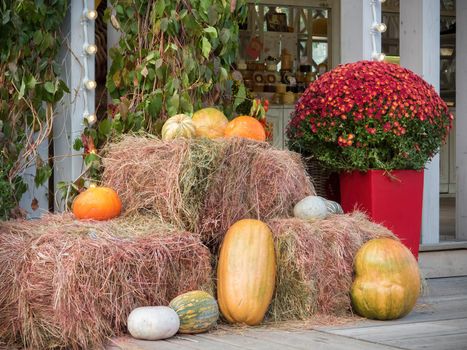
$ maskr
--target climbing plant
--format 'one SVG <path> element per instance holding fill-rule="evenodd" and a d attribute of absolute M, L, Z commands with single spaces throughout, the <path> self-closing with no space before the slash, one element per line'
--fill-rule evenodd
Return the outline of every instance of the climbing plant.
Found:
<path fill-rule="evenodd" d="M 117 47 L 109 51 L 112 62 L 107 79 L 107 89 L 113 101 L 108 114 L 94 125 L 87 125 L 82 138 L 77 140 L 75 144 L 76 150 L 84 148 L 86 155 L 85 160 L 88 165 L 94 165 L 97 156 L 94 152 L 110 137 L 123 133 L 141 131 L 158 134 L 164 121 L 169 117 L 178 113 L 190 114 L 205 105 L 220 107 L 228 115 L 244 101 L 246 92 L 243 85 L 232 90 L 231 67 L 235 60 L 239 41 L 239 32 L 238 23 L 245 20 L 247 12 L 246 1 L 222 0 L 112 0 L 115 15 L 107 14 L 113 25 L 121 31 L 121 38 Z"/>
<path fill-rule="evenodd" d="M 59 28 L 67 11 L 67 0 L 0 0 L 0 219 L 8 218 L 27 187 L 21 176 L 25 169 L 32 164 L 36 164 L 35 185 L 40 186 L 51 176 L 51 168 L 47 159 L 42 159 L 37 152 L 38 146 L 51 135 L 54 116 L 54 106 L 68 90 L 64 82 L 59 79 L 60 65 L 56 58 L 62 41 L 59 35 Z"/>

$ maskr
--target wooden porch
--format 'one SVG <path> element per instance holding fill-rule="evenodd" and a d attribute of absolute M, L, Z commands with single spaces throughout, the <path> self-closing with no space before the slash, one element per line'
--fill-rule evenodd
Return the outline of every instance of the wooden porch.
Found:
<path fill-rule="evenodd" d="M 106 350 L 166 350 L 199 349 L 207 350 L 214 349 L 232 350 L 245 349 L 259 350 L 300 349 L 330 350 L 351 349 L 367 350 L 390 349 L 417 349 L 450 350 L 467 348 L 467 276 L 436 278 L 428 279 L 425 294 L 420 300 L 414 311 L 403 319 L 394 321 L 371 321 L 359 318 L 343 326 L 327 327 L 294 326 L 292 330 L 286 330 L 282 327 L 235 328 L 230 332 L 226 332 L 224 327 L 208 334 L 178 336 L 162 341 L 143 341 L 126 338 L 113 339 Z"/>

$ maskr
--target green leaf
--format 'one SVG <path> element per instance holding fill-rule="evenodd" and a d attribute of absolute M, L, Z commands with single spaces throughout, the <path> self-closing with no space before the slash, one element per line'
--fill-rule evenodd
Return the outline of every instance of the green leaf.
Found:
<path fill-rule="evenodd" d="M 231 35 L 231 33 L 229 29 L 227 28 L 223 28 L 220 33 L 220 41 L 224 44 L 225 44 L 229 43 Z"/>
<path fill-rule="evenodd" d="M 62 80 L 60 80 L 59 83 L 59 88 L 65 92 L 66 93 L 70 93 L 70 91 L 68 87 L 64 81 Z"/>
<path fill-rule="evenodd" d="M 18 100 L 22 99 L 24 96 L 26 85 L 24 79 L 23 79 L 21 83 L 20 90 L 18 96 Z"/>
<path fill-rule="evenodd" d="M 54 94 L 56 90 L 55 87 L 55 86 L 53 82 L 46 82 L 44 85 L 45 90 L 50 93 L 53 94 Z"/>
<path fill-rule="evenodd" d="M 192 114 L 193 112 L 193 105 L 190 98 L 189 94 L 186 92 L 184 92 L 180 98 L 180 106 L 181 110 L 183 113 Z"/>
<path fill-rule="evenodd" d="M 84 160 L 84 161 L 86 165 L 90 165 L 93 162 L 98 161 L 99 158 L 98 158 L 97 154 L 93 153 L 88 153 L 90 154 L 87 154 Z"/>
<path fill-rule="evenodd" d="M 228 72 L 227 71 L 224 67 L 220 67 L 220 74 L 219 81 L 222 81 L 220 82 L 227 80 L 228 76 Z"/>
<path fill-rule="evenodd" d="M 164 12 L 166 5 L 164 0 L 157 0 L 155 6 L 154 10 L 155 12 L 156 18 L 160 18 Z"/>
<path fill-rule="evenodd" d="M 168 100 L 167 107 L 167 111 L 169 116 L 172 116 L 178 113 L 178 111 L 180 103 L 180 97 L 176 91 L 173 96 Z"/>
<path fill-rule="evenodd" d="M 107 119 L 102 120 L 99 124 L 98 130 L 99 132 L 99 136 L 105 138 L 109 136 L 112 128 L 112 124 L 111 120 L 107 118 Z"/>
<path fill-rule="evenodd" d="M 204 32 L 205 32 L 213 36 L 213 37 L 217 37 L 217 31 L 214 27 L 210 26 L 206 28 L 205 27 Z"/>
<path fill-rule="evenodd" d="M 162 66 L 163 62 L 163 60 L 164 59 L 160 58 L 156 60 L 155 64 L 155 68 L 158 69 Z"/>
<path fill-rule="evenodd" d="M 31 75 L 28 80 L 27 84 L 26 85 L 28 89 L 33 90 L 35 87 L 37 83 L 37 81 L 34 76 Z"/>
<path fill-rule="evenodd" d="M 116 10 L 117 14 L 122 15 L 124 14 L 124 10 L 123 6 L 119 4 L 119 5 L 116 6 Z"/>
<path fill-rule="evenodd" d="M 78 151 L 82 149 L 83 148 L 83 144 L 81 138 L 76 138 L 73 145 L 73 149 L 76 151 Z"/>
<path fill-rule="evenodd" d="M 43 39 L 43 34 L 41 30 L 38 30 L 34 32 L 33 40 L 35 45 L 38 46 L 42 43 Z"/>
<path fill-rule="evenodd" d="M 236 96 L 234 102 L 233 108 L 235 111 L 237 107 L 245 100 L 246 96 L 246 90 L 244 84 L 240 85 Z"/>
<path fill-rule="evenodd" d="M 160 24 L 160 28 L 162 32 L 166 32 L 168 27 L 169 21 L 169 19 L 167 18 L 162 18 Z"/>
<path fill-rule="evenodd" d="M 43 166 L 36 168 L 36 172 L 34 180 L 36 188 L 37 187 L 38 187 L 45 183 L 47 179 L 51 176 L 52 172 L 51 168 L 48 164 L 44 164 Z"/>
<path fill-rule="evenodd" d="M 208 58 L 211 51 L 211 45 L 209 41 L 206 37 L 203 37 L 202 40 L 202 53 L 205 58 Z"/>
<path fill-rule="evenodd" d="M 2 25 L 3 25 L 7 24 L 10 20 L 10 16 L 11 10 L 8 10 L 4 12 L 2 19 Z"/>
<path fill-rule="evenodd" d="M 162 93 L 155 93 L 157 94 L 153 95 L 148 106 L 148 112 L 152 118 L 156 118 L 158 117 L 162 107 Z"/>

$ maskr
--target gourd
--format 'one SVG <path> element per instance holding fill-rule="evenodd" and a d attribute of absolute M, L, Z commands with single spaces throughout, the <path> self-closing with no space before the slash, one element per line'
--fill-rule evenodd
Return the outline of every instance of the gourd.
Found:
<path fill-rule="evenodd" d="M 340 204 L 334 201 L 328 200 L 323 198 L 323 199 L 325 202 L 327 209 L 328 213 L 335 214 L 343 214 L 343 210 Z"/>
<path fill-rule="evenodd" d="M 209 293 L 199 290 L 195 290 L 179 295 L 171 301 L 169 305 L 178 315 L 180 319 L 180 324 L 179 333 L 185 333 L 192 334 L 206 332 L 214 325 L 215 325 L 219 317 L 219 310 L 217 302 Z"/>
<path fill-rule="evenodd" d="M 325 200 L 318 196 L 307 196 L 298 202 L 294 207 L 294 216 L 301 219 L 306 220 L 322 219 L 326 217 L 328 213 L 328 211 Z"/>
<path fill-rule="evenodd" d="M 229 228 L 221 247 L 218 264 L 217 273 L 218 280 L 217 287 L 219 307 L 224 317 L 231 323 L 244 323 L 248 325 L 257 325 L 262 321 L 271 301 L 275 284 L 276 267 L 274 245 L 272 233 L 268 226 L 260 220 L 244 219 L 237 222 Z"/>
<path fill-rule="evenodd" d="M 239 137 L 251 139 L 259 141 L 266 141 L 266 134 L 263 125 L 256 119 L 250 116 L 239 116 L 230 121 L 227 125 L 225 131 L 225 137 Z"/>
<path fill-rule="evenodd" d="M 163 125 L 161 134 L 162 140 L 169 140 L 174 139 L 179 137 L 192 138 L 196 135 L 196 131 L 195 126 L 191 118 L 184 114 L 178 114 L 169 118 Z"/>
<path fill-rule="evenodd" d="M 357 314 L 370 319 L 387 320 L 397 319 L 406 315 L 412 310 L 420 294 L 420 274 L 417 261 L 407 247 L 398 241 L 390 238 L 377 238 L 369 241 L 362 246 L 357 253 L 354 263 L 355 277 L 351 290 L 352 305 Z"/>
<path fill-rule="evenodd" d="M 128 317 L 127 322 L 127 327 L 129 332 L 134 338 L 146 340 L 156 340 L 169 338 L 176 334 L 179 328 L 180 322 L 179 318 L 176 312 L 169 307 L 163 306 L 150 306 L 146 307 L 139 307 L 133 310 Z"/>
<path fill-rule="evenodd" d="M 73 202 L 72 207 L 72 211 L 77 219 L 83 219 L 106 220 L 119 216 L 122 208 L 122 203 L 117 193 L 113 189 L 106 187 L 101 187 L 91 187 L 78 195 Z"/>
<path fill-rule="evenodd" d="M 225 128 L 228 123 L 228 120 L 224 114 L 220 111 L 215 108 L 210 107 L 199 110 L 193 114 L 192 120 L 195 126 L 196 132 L 196 137 L 204 137 L 212 139 L 219 138 L 224 136 Z"/>

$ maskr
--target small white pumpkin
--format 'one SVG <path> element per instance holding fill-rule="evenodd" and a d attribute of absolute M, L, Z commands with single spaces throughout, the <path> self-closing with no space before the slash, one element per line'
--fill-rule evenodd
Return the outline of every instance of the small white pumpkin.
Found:
<path fill-rule="evenodd" d="M 183 114 L 178 114 L 171 117 L 163 124 L 161 135 L 163 140 L 171 140 L 179 137 L 192 138 L 196 135 L 196 129 L 191 117 L 187 115 Z"/>
<path fill-rule="evenodd" d="M 340 204 L 334 201 L 329 200 L 325 199 L 325 202 L 327 207 L 328 213 L 335 214 L 342 214 L 344 213 L 342 208 Z"/>
<path fill-rule="evenodd" d="M 294 216 L 298 218 L 306 220 L 321 219 L 325 218 L 327 216 L 328 212 L 325 200 L 318 196 L 309 196 L 304 198 L 295 205 L 294 210 Z"/>
<path fill-rule="evenodd" d="M 176 334 L 179 329 L 180 323 L 179 316 L 174 310 L 169 307 L 163 306 L 150 306 L 148 307 L 139 307 L 133 310 L 128 317 L 127 323 L 128 331 L 134 338 L 146 340 L 156 340 L 169 338 Z"/>

